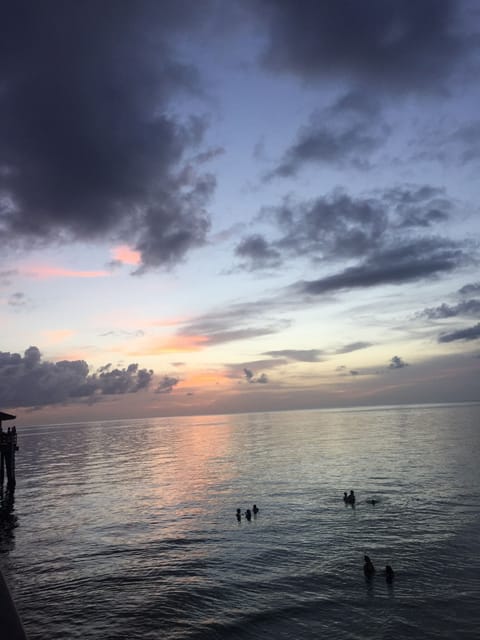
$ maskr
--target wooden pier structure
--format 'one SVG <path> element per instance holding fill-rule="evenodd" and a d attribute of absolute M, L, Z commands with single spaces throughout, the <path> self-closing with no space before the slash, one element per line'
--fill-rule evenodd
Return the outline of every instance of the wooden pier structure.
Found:
<path fill-rule="evenodd" d="M 9 514 L 13 508 L 13 498 L 15 486 L 15 454 L 18 449 L 17 440 L 16 427 L 8 428 L 6 432 L 2 429 L 2 422 L 16 419 L 15 415 L 10 414 L 0 411 L 0 494 L 2 501 L 2 511 L 4 507 L 4 495 L 3 491 L 5 475 L 7 480 L 6 494 L 10 501 L 8 512 Z M 7 584 L 1 570 L 0 571 L 0 638 L 7 640 L 28 640 Z"/>
<path fill-rule="evenodd" d="M 6 432 L 3 431 L 2 424 L 3 421 L 16 419 L 15 415 L 9 414 L 4 412 L 0 412 L 0 487 L 3 488 L 4 484 L 5 474 L 7 481 L 7 490 L 14 491 L 16 482 L 15 477 L 15 454 L 18 450 L 17 441 L 16 427 L 8 428 Z"/>

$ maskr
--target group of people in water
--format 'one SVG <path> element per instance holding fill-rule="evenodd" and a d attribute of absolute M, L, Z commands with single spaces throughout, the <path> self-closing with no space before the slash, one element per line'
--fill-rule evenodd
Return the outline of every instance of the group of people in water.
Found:
<path fill-rule="evenodd" d="M 364 559 L 364 574 L 366 578 L 371 579 L 375 574 L 375 568 L 369 556 L 365 554 Z M 387 583 L 391 584 L 393 581 L 395 575 L 393 569 L 390 565 L 386 565 L 384 573 Z"/>
<path fill-rule="evenodd" d="M 369 556 L 365 554 L 364 559 L 364 566 L 363 568 L 365 577 L 368 579 L 372 578 L 376 573 L 375 568 Z M 256 504 L 253 504 L 252 510 L 248 509 L 245 510 L 244 515 L 247 521 L 251 521 L 252 517 L 256 517 L 259 511 L 259 509 Z M 386 565 L 384 573 L 387 583 L 392 584 L 395 575 L 391 565 Z M 344 499 L 345 504 L 355 505 L 356 498 L 353 490 L 350 490 L 350 493 L 344 492 L 343 501 Z M 237 522 L 241 522 L 242 516 L 242 512 L 240 508 L 237 508 L 236 513 Z M 373 499 L 366 501 L 374 506 L 377 501 Z"/>
<path fill-rule="evenodd" d="M 344 499 L 345 504 L 350 504 L 353 508 L 355 505 L 356 500 L 355 495 L 353 490 L 352 489 L 348 495 L 347 492 L 344 492 L 343 501 Z M 378 500 L 374 499 L 367 499 L 365 502 L 374 506 L 377 504 Z"/>
<path fill-rule="evenodd" d="M 256 504 L 253 504 L 252 510 L 248 509 L 246 509 L 244 514 L 246 519 L 251 522 L 252 517 L 252 513 L 254 517 L 258 514 L 259 510 L 259 509 Z M 236 513 L 236 517 L 238 522 L 241 522 L 242 513 L 240 508 L 237 508 Z"/>
<path fill-rule="evenodd" d="M 375 568 L 369 556 L 365 554 L 364 559 L 364 573 L 365 577 L 369 579 L 374 576 L 375 572 Z M 344 492 L 343 501 L 344 499 L 345 504 L 350 504 L 353 508 L 356 500 L 355 495 L 353 490 L 350 490 L 350 493 Z M 394 577 L 394 571 L 390 565 L 386 565 L 384 573 L 387 583 L 392 584 Z M 369 499 L 365 501 L 374 506 L 378 502 L 374 499 Z"/>

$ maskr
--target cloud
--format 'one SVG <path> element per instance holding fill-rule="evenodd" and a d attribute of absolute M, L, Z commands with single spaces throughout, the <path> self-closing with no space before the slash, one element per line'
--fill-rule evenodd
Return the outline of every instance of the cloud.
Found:
<path fill-rule="evenodd" d="M 0 236 L 3 245 L 41 246 L 50 242 L 87 241 L 108 238 L 133 244 L 133 249 L 141 254 L 139 273 L 149 268 L 172 266 L 194 247 L 204 244 L 210 223 L 206 208 L 215 187 L 214 177 L 197 173 L 188 161 L 189 153 L 198 149 L 208 122 L 194 115 L 177 118 L 171 108 L 172 99 L 182 94 L 201 95 L 198 71 L 178 58 L 171 44 L 173 36 L 195 27 L 208 13 L 209 3 L 178 1 L 127 3 L 85 1 L 81 2 L 44 3 L 32 3 L 26 13 L 22 4 L 10 4 L 3 13 L 1 31 L 3 59 L 1 76 L 0 131 L 2 150 Z"/>
<path fill-rule="evenodd" d="M 197 342 L 201 338 L 201 346 L 222 344 L 232 341 L 250 339 L 257 337 L 274 334 L 289 326 L 291 322 L 277 317 L 260 325 L 255 326 L 259 315 L 272 312 L 272 307 L 269 301 L 264 300 L 259 302 L 229 305 L 226 309 L 214 310 L 191 320 L 182 327 L 177 333 L 177 338 L 189 340 L 196 337 Z"/>
<path fill-rule="evenodd" d="M 160 394 L 171 393 L 174 387 L 179 383 L 179 379 L 165 375 L 160 381 L 157 386 L 155 390 L 155 394 Z"/>
<path fill-rule="evenodd" d="M 297 201 L 290 196 L 285 197 L 279 205 L 264 208 L 261 213 L 262 220 L 273 225 L 272 239 L 268 240 L 259 234 L 242 239 L 235 252 L 245 260 L 240 266 L 249 270 L 277 266 L 288 258 L 309 258 L 314 261 L 336 261 L 367 256 L 402 243 L 406 245 L 412 242 L 412 232 L 417 235 L 415 241 L 434 242 L 434 240 L 418 239 L 418 229 L 428 229 L 445 221 L 451 216 L 454 205 L 452 200 L 441 190 L 428 185 L 414 185 L 406 184 L 395 188 L 378 191 L 370 196 L 353 197 L 341 189 L 335 189 L 331 193 L 307 200 Z"/>
<path fill-rule="evenodd" d="M 60 267 L 42 266 L 35 266 L 37 267 L 26 268 L 22 270 L 22 273 L 27 276 L 41 279 L 64 278 L 98 278 L 107 277 L 111 275 L 109 271 L 99 270 L 92 271 L 88 270 L 77 270 Z"/>
<path fill-rule="evenodd" d="M 472 316 L 480 315 L 480 300 L 470 299 L 471 300 L 466 300 L 452 306 L 444 303 L 437 307 L 433 308 L 426 308 L 419 314 L 425 316 L 430 319 L 440 319 L 454 317 L 461 315 L 474 315 Z"/>
<path fill-rule="evenodd" d="M 44 361 L 38 348 L 32 345 L 24 353 L 23 358 L 19 353 L 0 352 L 0 405 L 6 407 L 35 407 L 58 404 L 80 399 L 94 400 L 102 396 L 134 393 L 149 387 L 154 371 L 139 368 L 137 364 L 131 364 L 122 369 L 114 368 L 109 363 L 91 374 L 86 362 L 82 360 L 52 362 Z"/>
<path fill-rule="evenodd" d="M 268 351 L 263 354 L 268 355 L 275 357 L 284 357 L 288 359 L 303 362 L 321 362 L 323 361 L 321 357 L 324 353 L 322 351 L 317 349 L 303 350 L 284 349 L 282 350 L 278 350 Z"/>
<path fill-rule="evenodd" d="M 336 354 L 344 354 L 363 349 L 370 347 L 373 343 L 357 341 L 357 342 L 351 343 L 343 346 L 335 351 Z"/>
<path fill-rule="evenodd" d="M 403 368 L 408 366 L 408 365 L 401 357 L 397 356 L 393 356 L 391 359 L 389 366 L 389 369 L 398 369 Z"/>
<path fill-rule="evenodd" d="M 460 340 L 467 341 L 475 340 L 480 338 L 480 323 L 478 323 L 471 327 L 455 331 L 448 333 L 444 333 L 439 336 L 438 342 L 442 343 L 446 343 Z"/>
<path fill-rule="evenodd" d="M 266 384 L 269 382 L 268 377 L 264 372 L 260 376 L 256 377 L 252 370 L 247 368 L 245 368 L 243 369 L 246 380 L 251 384 Z"/>
<path fill-rule="evenodd" d="M 466 257 L 461 248 L 454 242 L 437 238 L 413 240 L 408 244 L 392 247 L 376 253 L 359 265 L 347 268 L 333 275 L 324 277 L 316 280 L 297 283 L 294 287 L 297 291 L 312 295 L 321 295 L 326 293 L 349 289 L 366 288 L 382 285 L 397 285 L 431 277 L 438 274 L 452 271 L 462 263 Z"/>
<path fill-rule="evenodd" d="M 476 282 L 478 283 L 471 283 L 463 286 L 459 291 L 460 294 L 465 295 L 470 295 L 479 293 L 480 295 L 480 282 Z"/>
<path fill-rule="evenodd" d="M 247 258 L 249 262 L 241 264 L 241 267 L 251 270 L 262 268 L 273 268 L 279 266 L 281 262 L 279 251 L 269 246 L 264 237 L 259 234 L 253 234 L 242 239 L 235 249 L 235 255 L 242 259 Z"/>
<path fill-rule="evenodd" d="M 14 276 L 18 275 L 18 271 L 13 269 L 11 270 L 6 270 L 0 271 L 0 286 L 9 286 L 11 283 Z"/>
<path fill-rule="evenodd" d="M 355 91 L 340 98 L 330 107 L 312 114 L 308 124 L 298 130 L 296 140 L 286 151 L 281 160 L 267 178 L 295 176 L 305 164 L 323 164 L 340 167 L 351 165 L 359 169 L 369 169 L 371 153 L 384 144 L 388 136 L 389 129 L 380 116 L 379 105 L 370 98 Z"/>
<path fill-rule="evenodd" d="M 390 208 L 395 227 L 401 228 L 428 228 L 447 221 L 450 217 L 454 207 L 453 203 L 446 195 L 445 190 L 425 184 L 426 185 L 402 185 L 385 190 L 381 196 L 386 207 Z"/>
<path fill-rule="evenodd" d="M 22 292 L 15 292 L 9 296 L 8 305 L 18 310 L 23 309 L 29 306 L 29 301 L 26 295 Z"/>
<path fill-rule="evenodd" d="M 251 3 L 256 13 L 266 26 L 268 38 L 263 57 L 264 64 L 274 71 L 291 73 L 309 81 L 334 77 L 396 93 L 411 91 L 422 92 L 437 91 L 445 86 L 452 71 L 467 63 L 468 58 L 477 45 L 477 41 L 466 33 L 468 27 L 464 14 L 467 4 L 456 0 L 424 0 L 418 3 L 399 0 L 371 0 L 367 3 L 344 0 L 333 2 L 303 2 L 301 8 L 295 0 L 264 0 Z"/>
<path fill-rule="evenodd" d="M 111 250 L 112 257 L 114 261 L 122 264 L 135 265 L 135 266 L 141 263 L 141 256 L 139 252 L 134 250 L 127 245 L 119 245 Z"/>
<path fill-rule="evenodd" d="M 110 337 L 131 338 L 137 338 L 142 337 L 146 334 L 143 330 L 139 329 L 137 330 L 128 331 L 126 330 L 110 330 L 100 334 L 99 333 L 100 337 Z"/>

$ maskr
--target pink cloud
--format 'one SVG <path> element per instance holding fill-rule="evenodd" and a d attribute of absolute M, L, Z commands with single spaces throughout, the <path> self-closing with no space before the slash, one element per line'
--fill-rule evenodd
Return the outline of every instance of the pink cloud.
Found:
<path fill-rule="evenodd" d="M 114 247 L 111 251 L 112 257 L 116 260 L 125 264 L 134 265 L 140 264 L 141 258 L 140 252 L 136 251 L 132 249 L 127 245 L 119 245 L 121 246 Z"/>
<path fill-rule="evenodd" d="M 74 270 L 61 267 L 39 266 L 35 266 L 33 267 L 22 270 L 23 275 L 24 275 L 41 279 L 58 278 L 97 278 L 110 276 L 109 271 L 99 270 L 92 271 L 82 270 Z"/>

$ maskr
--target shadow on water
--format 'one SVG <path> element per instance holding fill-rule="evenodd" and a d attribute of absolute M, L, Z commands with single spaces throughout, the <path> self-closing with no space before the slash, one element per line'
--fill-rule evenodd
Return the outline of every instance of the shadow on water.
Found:
<path fill-rule="evenodd" d="M 14 491 L 8 489 L 4 491 L 3 487 L 0 491 L 0 553 L 8 553 L 14 549 L 14 531 L 18 524 L 18 519 L 14 512 Z"/>

